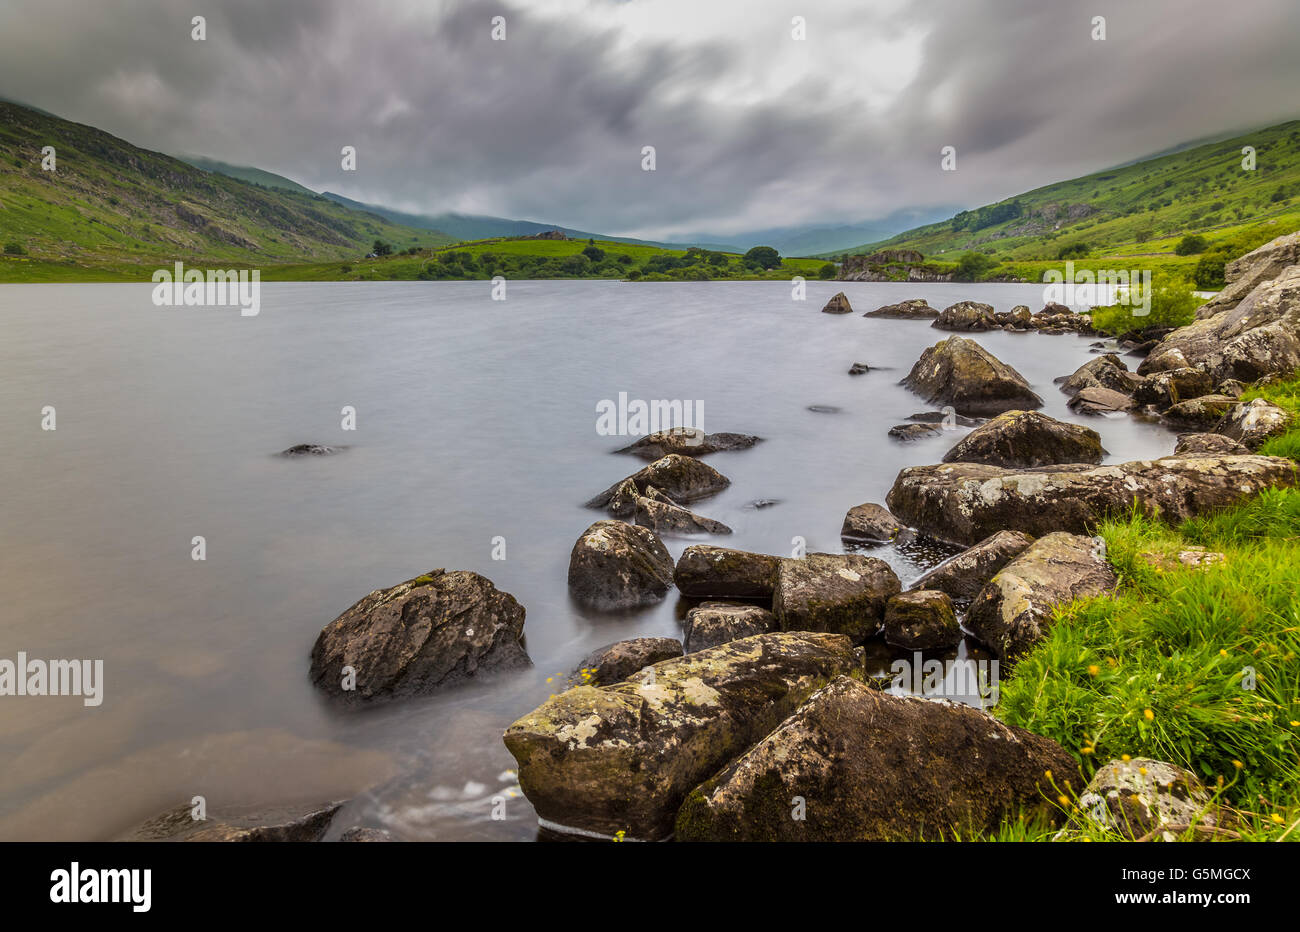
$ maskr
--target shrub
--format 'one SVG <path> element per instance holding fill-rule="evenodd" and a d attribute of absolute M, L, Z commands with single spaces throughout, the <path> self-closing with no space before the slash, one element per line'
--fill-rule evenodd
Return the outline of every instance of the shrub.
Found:
<path fill-rule="evenodd" d="M 1207 248 L 1208 244 L 1205 238 L 1197 234 L 1191 234 L 1180 240 L 1175 249 L 1175 253 L 1180 256 L 1184 256 L 1196 254 L 1202 252 Z"/>
<path fill-rule="evenodd" d="M 1191 282 L 1177 278 L 1163 278 L 1153 276 L 1149 314 L 1142 316 L 1134 315 L 1135 307 L 1125 304 L 1118 304 L 1093 309 L 1091 316 L 1093 326 L 1100 331 L 1116 336 L 1136 329 L 1183 327 L 1195 320 L 1195 311 L 1201 302 L 1192 292 Z"/>
<path fill-rule="evenodd" d="M 604 259 L 605 251 L 591 243 L 582 250 L 581 254 L 593 262 L 598 262 Z"/>
<path fill-rule="evenodd" d="M 5 244 L 4 249 L 4 253 L 7 255 L 27 255 L 26 251 L 22 244 L 16 241 L 12 241 Z"/>
<path fill-rule="evenodd" d="M 1087 257 L 1090 251 L 1089 246 L 1085 243 L 1081 242 L 1078 242 L 1059 247 L 1057 258 L 1062 260 Z"/>
<path fill-rule="evenodd" d="M 818 273 L 819 279 L 826 280 L 834 279 L 838 271 L 838 267 L 833 263 L 828 262 L 821 267 Z"/>
<path fill-rule="evenodd" d="M 958 262 L 956 273 L 956 278 L 960 281 L 974 282 L 998 264 L 995 260 L 985 254 L 971 251 L 962 255 Z"/>
<path fill-rule="evenodd" d="M 756 265 L 763 269 L 773 269 L 781 265 L 781 258 L 777 250 L 769 246 L 755 246 L 746 252 L 743 259 L 746 265 Z"/>

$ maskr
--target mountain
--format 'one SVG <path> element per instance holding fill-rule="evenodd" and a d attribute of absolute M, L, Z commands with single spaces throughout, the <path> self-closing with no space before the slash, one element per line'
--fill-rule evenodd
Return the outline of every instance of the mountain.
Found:
<path fill-rule="evenodd" d="M 0 101 L 0 236 L 5 252 L 48 262 L 120 268 L 206 261 L 251 265 L 363 256 L 377 238 L 400 248 L 445 245 L 451 238 L 432 231 L 400 225 L 380 216 L 347 207 L 310 192 L 261 185 L 209 171 L 167 155 L 143 149 L 100 130 L 17 104 Z M 43 148 L 55 147 L 55 171 L 42 170 Z M 279 177 L 260 172 L 262 179 Z"/>
<path fill-rule="evenodd" d="M 1005 260 L 1056 260 L 1064 250 L 1082 258 L 1095 254 L 1146 255 L 1168 252 L 1170 244 L 1164 241 L 1191 233 L 1224 235 L 1246 226 L 1289 219 L 1296 212 L 1300 193 L 1300 121 L 1292 121 L 1231 138 L 1167 150 L 1165 154 L 1045 186 L 877 241 L 865 243 L 847 252 L 867 252 L 885 248 L 914 249 L 933 259 L 943 253 L 983 252 Z M 1256 168 L 1242 169 L 1243 148 L 1255 149 Z"/>
<path fill-rule="evenodd" d="M 672 244 L 677 246 L 713 244 L 710 248 L 743 253 L 754 246 L 763 245 L 773 246 L 783 256 L 807 257 L 837 253 L 852 249 L 857 244 L 885 239 L 921 224 L 930 223 L 951 215 L 958 208 L 950 206 L 923 210 L 910 208 L 897 211 L 877 220 L 845 225 L 808 225 L 772 228 L 729 234 L 702 233 L 686 238 L 674 238 Z"/>
<path fill-rule="evenodd" d="M 316 192 L 283 176 L 250 166 L 238 166 L 200 156 L 178 154 L 177 158 L 205 171 L 224 175 L 264 187 L 278 189 L 315 196 Z"/>

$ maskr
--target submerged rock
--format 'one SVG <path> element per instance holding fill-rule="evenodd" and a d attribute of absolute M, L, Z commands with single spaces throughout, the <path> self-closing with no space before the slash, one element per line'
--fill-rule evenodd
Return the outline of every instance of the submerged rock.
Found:
<path fill-rule="evenodd" d="M 332 455 L 348 448 L 344 446 L 332 446 L 313 444 L 299 444 L 281 451 L 278 455 L 283 457 L 318 456 Z"/>
<path fill-rule="evenodd" d="M 728 486 L 731 481 L 708 465 L 692 457 L 678 454 L 669 454 L 651 463 L 588 501 L 585 506 L 595 508 L 608 508 L 618 516 L 625 516 L 635 510 L 635 497 L 632 490 L 643 494 L 652 485 L 668 496 L 674 503 L 683 504 L 715 494 Z"/>
<path fill-rule="evenodd" d="M 571 595 L 581 603 L 599 609 L 615 609 L 639 606 L 660 601 L 673 583 L 673 564 L 670 555 L 658 537 L 649 529 L 615 520 L 603 520 L 594 523 L 578 538 L 572 550 L 568 572 L 568 585 Z"/>
<path fill-rule="evenodd" d="M 867 373 L 870 369 L 868 364 L 860 362 L 853 363 L 848 371 L 848 374 L 853 375 L 858 375 Z"/>
<path fill-rule="evenodd" d="M 1070 409 L 1082 414 L 1099 415 L 1124 412 L 1132 409 L 1135 405 L 1134 400 L 1129 396 L 1120 392 L 1100 387 L 1090 387 L 1079 390 L 1067 404 Z"/>
<path fill-rule="evenodd" d="M 882 560 L 857 554 L 835 554 L 811 553 L 800 559 L 782 559 L 778 568 L 773 595 L 773 611 L 783 631 L 816 631 L 846 634 L 858 642 L 877 631 L 883 619 L 885 606 L 889 598 L 901 591 L 901 584 L 889 565 Z"/>
<path fill-rule="evenodd" d="M 643 496 L 636 499 L 635 522 L 639 525 L 649 528 L 658 534 L 686 535 L 705 534 L 727 535 L 732 533 L 731 528 L 719 521 L 699 515 L 673 503 Z"/>
<path fill-rule="evenodd" d="M 683 656 L 683 644 L 676 639 L 656 637 L 644 637 L 622 640 L 593 651 L 584 658 L 575 674 L 570 678 L 591 686 L 604 686 L 622 681 L 645 668 L 659 662 Z"/>
<path fill-rule="evenodd" d="M 973 546 L 942 562 L 920 577 L 910 590 L 939 590 L 959 601 L 970 601 L 976 596 L 993 575 L 1032 544 L 1035 538 L 1018 531 L 997 531 Z"/>
<path fill-rule="evenodd" d="M 1100 463 L 1106 452 L 1101 445 L 1100 435 L 1092 429 L 1059 421 L 1047 415 L 1032 411 L 1010 411 L 999 415 L 970 433 L 945 454 L 943 462 L 971 462 L 1013 467 L 1028 467 L 1066 463 Z"/>
<path fill-rule="evenodd" d="M 963 638 L 952 601 L 948 595 L 939 590 L 912 590 L 891 597 L 886 606 L 883 631 L 886 642 L 896 647 L 915 650 L 925 650 L 955 646 Z"/>
<path fill-rule="evenodd" d="M 779 626 L 772 612 L 758 605 L 709 601 L 688 612 L 685 623 L 685 651 L 691 653 L 713 647 L 746 637 L 777 631 Z"/>
<path fill-rule="evenodd" d="M 387 589 L 375 590 L 349 608 L 320 632 L 311 653 L 311 681 L 331 696 L 354 702 L 422 694 L 488 671 L 516 668 L 530 664 L 522 643 L 525 609 L 509 594 L 498 590 L 491 581 L 474 572 L 438 569 Z"/>
<path fill-rule="evenodd" d="M 1065 533 L 1050 533 L 1036 541 L 995 575 L 972 602 L 966 620 L 967 627 L 1003 661 L 1014 660 L 1047 635 L 1056 608 L 1077 599 L 1103 595 L 1117 586 L 1117 577 L 1093 538 Z"/>
<path fill-rule="evenodd" d="M 1083 781 L 1073 757 L 1053 741 L 1004 724 L 992 716 L 966 705 L 891 695 L 842 676 L 814 694 L 778 728 L 687 797 L 676 819 L 676 839 L 683 841 L 908 841 L 960 837 L 992 829 L 1022 812 L 1053 817 L 1057 812 L 1051 803 L 1062 786 L 1080 787 Z"/>
<path fill-rule="evenodd" d="M 1132 510 L 1173 523 L 1239 502 L 1269 486 L 1291 487 L 1297 482 L 1294 462 L 1285 458 L 1257 456 L 1185 456 L 1098 466 L 1071 464 L 1020 470 L 968 463 L 910 467 L 900 472 L 885 502 L 898 519 L 939 541 L 970 546 L 1001 529 L 1017 530 L 1037 536 L 1054 531 L 1090 532 L 1105 518 L 1126 516 Z"/>
<path fill-rule="evenodd" d="M 706 545 L 694 545 L 686 548 L 677 562 L 673 576 L 678 589 L 685 596 L 723 599 L 734 598 L 771 599 L 780 557 Z"/>
<path fill-rule="evenodd" d="M 961 301 L 944 309 L 930 325 L 937 329 L 964 332 L 984 331 L 998 329 L 1002 326 L 996 317 L 992 305 L 971 301 Z"/>
<path fill-rule="evenodd" d="M 557 695 L 510 726 L 504 734 L 505 744 L 518 763 L 519 784 L 545 826 L 576 829 L 612 836 L 621 831 L 633 838 L 656 839 L 669 835 L 678 808 L 688 792 L 775 728 L 816 689 L 856 666 L 855 652 L 847 638 L 831 634 L 800 632 L 757 635 L 660 663 L 620 683 L 602 688 L 579 686 Z"/>
<path fill-rule="evenodd" d="M 837 314 L 851 314 L 853 310 L 848 298 L 843 292 L 839 292 L 832 297 L 822 309 L 822 313 Z"/>
<path fill-rule="evenodd" d="M 939 317 L 940 311 L 928 305 L 926 299 L 909 299 L 897 304 L 884 306 L 868 312 L 862 316 L 870 318 L 903 319 L 931 319 Z"/>
<path fill-rule="evenodd" d="M 649 460 L 657 460 L 672 454 L 677 454 L 694 457 L 720 452 L 750 449 L 763 439 L 754 435 L 726 432 L 707 434 L 696 428 L 683 428 L 679 427 L 650 434 L 614 452 L 633 455 Z"/>
<path fill-rule="evenodd" d="M 888 432 L 888 436 L 906 442 L 910 442 L 940 435 L 945 428 L 937 424 L 921 423 L 910 423 L 892 426 Z"/>
<path fill-rule="evenodd" d="M 987 416 L 1014 409 L 1036 409 L 1043 405 L 1042 399 L 1032 391 L 1023 376 L 999 360 L 974 341 L 954 335 L 925 350 L 902 384 L 934 404 L 951 405 L 958 414 Z"/>

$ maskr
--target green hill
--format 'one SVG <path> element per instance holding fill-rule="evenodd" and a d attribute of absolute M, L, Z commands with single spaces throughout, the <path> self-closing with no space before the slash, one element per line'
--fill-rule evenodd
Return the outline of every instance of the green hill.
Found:
<path fill-rule="evenodd" d="M 1234 239 L 1234 248 L 1300 228 L 1300 122 L 1293 121 L 1229 139 L 1211 142 L 1035 189 L 847 252 L 866 253 L 882 249 L 914 249 L 931 259 L 956 259 L 968 250 L 985 254 L 1004 263 L 1000 271 L 1034 272 L 1034 264 L 1069 258 L 1078 260 L 1129 259 L 1159 260 L 1175 256 L 1178 243 L 1189 234 L 1203 234 L 1210 249 Z M 1256 149 L 1256 170 L 1242 169 L 1244 146 Z"/>
<path fill-rule="evenodd" d="M 181 154 L 176 157 L 181 160 L 205 171 L 224 175 L 263 187 L 279 189 L 314 196 L 316 192 L 283 176 L 250 166 L 238 166 L 205 157 Z"/>
<path fill-rule="evenodd" d="M 105 132 L 12 103 L 0 102 L 0 242 L 4 261 L 0 261 L 0 280 L 147 279 L 147 270 L 179 260 L 188 264 L 219 263 L 253 266 L 355 257 L 366 254 L 376 239 L 386 240 L 398 248 L 439 246 L 452 241 L 446 234 L 395 224 L 383 217 L 342 206 L 320 195 L 263 186 L 205 170 L 172 157 L 136 147 Z M 42 169 L 42 149 L 47 145 L 56 148 L 56 171 Z"/>

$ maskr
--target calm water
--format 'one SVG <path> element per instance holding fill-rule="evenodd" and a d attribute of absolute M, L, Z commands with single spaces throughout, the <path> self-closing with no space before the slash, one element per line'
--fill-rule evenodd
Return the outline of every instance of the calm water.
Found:
<path fill-rule="evenodd" d="M 243 319 L 235 309 L 154 308 L 148 285 L 0 286 L 0 483 L 5 491 L 0 536 L 0 657 L 103 658 L 104 702 L 86 709 L 79 698 L 0 697 L 0 839 L 102 839 L 201 794 L 211 809 L 354 798 L 336 825 L 375 824 L 410 839 L 532 839 L 537 821 L 516 789 L 503 822 L 491 820 L 492 799 L 515 786 L 500 732 L 547 696 L 590 649 L 628 636 L 680 634 L 678 598 L 637 613 L 604 616 L 571 604 L 564 586 L 568 555 L 576 535 L 600 515 L 579 504 L 643 462 L 609 452 L 629 441 L 595 434 L 595 404 L 618 396 L 702 400 L 706 429 L 757 433 L 768 439 L 753 450 L 708 458 L 733 485 L 695 508 L 735 529 L 726 546 L 787 554 L 796 535 L 812 550 L 840 551 L 839 526 L 849 506 L 883 499 L 900 467 L 936 460 L 965 431 L 905 446 L 886 437 L 886 429 L 927 406 L 897 384 L 924 348 L 945 336 L 922 322 L 862 319 L 860 312 L 915 296 L 941 307 L 963 298 L 1041 308 L 1041 286 L 811 283 L 807 303 L 793 303 L 785 283 L 628 284 L 611 282 L 510 283 L 509 301 L 492 302 L 489 283 L 285 284 L 263 286 L 261 315 Z M 310 687 L 307 657 L 318 630 L 365 593 L 441 566 L 479 571 L 522 602 L 533 669 L 437 696 L 355 713 L 335 711 Z M 1090 359 L 1087 338 L 998 333 L 976 339 L 1027 376 L 1053 416 L 1074 420 L 1052 380 Z M 1173 435 L 1147 423 L 1090 419 L 1115 461 L 1167 454 Z M 287 460 L 270 454 L 300 442 L 350 445 L 338 456 Z M 883 549 L 906 583 L 924 570 L 925 558 Z M 823 316 L 819 307 L 842 287 L 858 313 Z M 357 410 L 357 431 L 339 429 L 345 404 Z M 57 409 L 57 431 L 39 429 L 46 404 Z M 207 561 L 190 559 L 195 535 L 207 540 Z M 879 367 L 865 376 L 845 374 L 855 360 Z M 497 536 L 506 539 L 506 560 L 491 559 Z M 668 539 L 674 557 L 688 543 Z"/>

